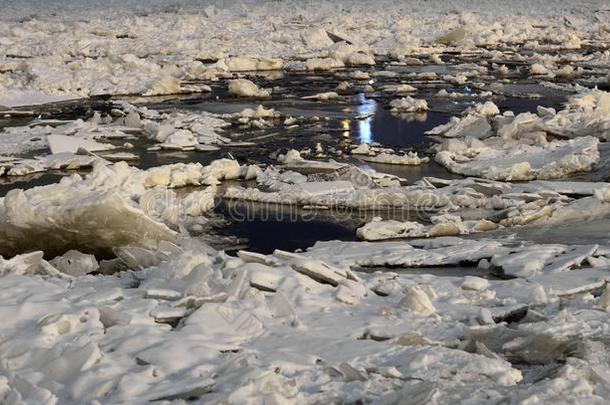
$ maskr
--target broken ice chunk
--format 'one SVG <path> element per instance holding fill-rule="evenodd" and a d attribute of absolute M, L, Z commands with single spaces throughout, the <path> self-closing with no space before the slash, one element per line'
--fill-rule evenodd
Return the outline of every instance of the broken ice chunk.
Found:
<path fill-rule="evenodd" d="M 532 146 L 520 143 L 507 142 L 498 138 L 491 138 L 483 143 L 473 138 L 467 138 L 463 141 L 455 140 L 446 141 L 439 147 L 435 160 L 453 172 L 469 176 L 477 176 L 495 180 L 514 181 L 536 179 L 555 179 L 565 177 L 571 174 L 583 171 L 590 171 L 599 160 L 598 140 L 591 137 L 585 137 L 567 141 L 553 141 L 544 146 Z"/>
<path fill-rule="evenodd" d="M 604 290 L 598 301 L 598 305 L 603 309 L 608 312 L 610 312 L 610 283 L 606 283 Z"/>
<path fill-rule="evenodd" d="M 97 270 L 99 266 L 95 256 L 87 254 L 84 254 L 76 250 L 70 250 L 63 255 L 55 258 L 50 261 L 50 262 L 54 267 L 63 272 L 72 276 L 79 276 L 93 272 Z"/>
<path fill-rule="evenodd" d="M 248 56 L 237 56 L 233 57 L 225 58 L 224 62 L 231 72 L 252 71 L 280 70 L 283 66 L 283 61 L 280 59 L 276 59 Z"/>
<path fill-rule="evenodd" d="M 92 140 L 71 136 L 52 134 L 54 135 L 47 135 L 47 140 L 51 154 L 66 153 L 77 153 L 81 149 L 88 151 L 98 151 L 112 149 L 116 147 L 111 144 L 104 144 Z"/>
<path fill-rule="evenodd" d="M 40 271 L 43 261 L 43 256 L 44 252 L 40 251 L 39 251 L 18 255 L 8 260 L 6 260 L 0 256 L 0 274 L 12 273 L 17 274 L 35 274 Z"/>
<path fill-rule="evenodd" d="M 452 45 L 462 40 L 466 37 L 468 33 L 468 29 L 465 27 L 459 27 L 437 38 L 436 41 L 437 43 L 445 45 Z"/>
<path fill-rule="evenodd" d="M 167 300 L 172 301 L 180 299 L 183 295 L 181 292 L 173 290 L 167 289 L 156 288 L 152 289 L 146 289 L 144 296 L 146 298 L 154 299 Z"/>
<path fill-rule="evenodd" d="M 229 81 L 229 93 L 236 96 L 245 97 L 250 97 L 265 98 L 270 96 L 269 91 L 259 88 L 256 84 L 249 80 L 245 79 L 237 79 Z"/>
<path fill-rule="evenodd" d="M 98 309 L 100 314 L 99 319 L 106 329 L 118 325 L 127 325 L 132 321 L 132 316 L 126 313 L 112 308 L 107 306 L 103 306 Z"/>
<path fill-rule="evenodd" d="M 395 100 L 390 103 L 391 111 L 394 113 L 403 112 L 407 113 L 422 112 L 428 110 L 428 105 L 426 100 L 420 99 L 415 99 L 409 96 Z"/>
<path fill-rule="evenodd" d="M 428 296 L 421 288 L 417 287 L 409 287 L 406 294 L 400 302 L 400 305 L 414 312 L 423 314 L 428 315 L 436 312 L 436 309 Z"/>
<path fill-rule="evenodd" d="M 580 266 L 588 257 L 593 255 L 599 246 L 595 245 L 571 246 L 549 244 L 547 245 L 536 245 L 520 247 L 507 254 L 499 254 L 494 256 L 491 261 L 491 264 L 499 269 L 503 275 L 507 276 L 527 278 L 541 272 L 546 273 L 554 273 L 567 271 L 571 268 Z"/>
<path fill-rule="evenodd" d="M 489 281 L 485 279 L 479 277 L 471 276 L 465 276 L 460 288 L 467 290 L 481 291 L 486 289 L 489 285 Z"/>
<path fill-rule="evenodd" d="M 174 324 L 187 315 L 188 312 L 186 308 L 182 307 L 158 307 L 153 310 L 150 314 L 155 320 L 155 322 L 159 323 L 163 323 Z"/>
<path fill-rule="evenodd" d="M 301 98 L 305 100 L 310 100 L 310 99 L 314 100 L 323 101 L 334 100 L 339 98 L 339 95 L 335 92 L 327 92 L 323 93 L 320 93 L 309 96 L 305 96 Z"/>
<path fill-rule="evenodd" d="M 85 252 L 108 251 L 116 246 L 127 245 L 137 245 L 154 248 L 160 240 L 175 241 L 175 233 L 161 223 L 155 221 L 115 191 L 89 191 L 83 190 L 63 193 L 64 189 L 48 186 L 25 191 L 12 189 L 0 202 L 5 208 L 0 213 L 0 217 L 5 225 L 0 230 L 0 254 L 10 255 L 23 250 L 31 250 L 38 247 L 48 254 L 62 253 L 72 247 Z M 38 237 L 42 231 L 46 234 L 45 238 Z"/>

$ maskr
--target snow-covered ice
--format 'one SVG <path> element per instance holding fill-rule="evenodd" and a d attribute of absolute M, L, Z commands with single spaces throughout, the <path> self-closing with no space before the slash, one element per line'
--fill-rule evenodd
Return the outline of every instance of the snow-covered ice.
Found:
<path fill-rule="evenodd" d="M 419 157 L 417 152 L 408 152 L 405 154 L 396 154 L 393 150 L 385 148 L 381 148 L 364 143 L 351 150 L 351 154 L 356 155 L 358 159 L 366 161 L 385 164 L 406 165 L 419 165 L 429 162 L 429 157 Z"/>
<path fill-rule="evenodd" d="M 596 398 L 596 391 L 605 389 L 603 381 L 589 377 L 592 366 L 604 373 L 608 365 L 587 363 L 591 350 L 604 353 L 594 337 L 606 333 L 607 312 L 596 310 L 598 300 L 587 293 L 608 281 L 607 271 L 571 270 L 564 275 L 586 273 L 586 277 L 566 278 L 563 284 L 533 277 L 529 283 L 515 279 L 510 293 L 504 282 L 481 279 L 372 273 L 354 276 L 346 265 L 373 264 L 381 249 L 362 243 L 318 245 L 304 255 L 277 252 L 271 256 L 244 254 L 232 259 L 206 246 L 184 241 L 160 258 L 159 263 L 130 274 L 64 279 L 56 276 L 36 277 L 29 275 L 54 266 L 40 258 L 18 257 L 13 264 L 4 263 L 2 307 L 7 319 L 3 345 L 5 394 L 26 400 L 93 400 L 99 397 L 121 403 L 135 397 L 145 400 L 173 399 L 197 397 L 206 401 L 227 401 L 258 400 L 271 397 L 308 402 L 336 397 L 353 398 L 388 397 L 423 391 L 440 399 L 482 390 L 500 398 L 528 397 L 534 392 L 543 398 L 553 398 L 556 392 L 545 392 L 545 385 L 523 382 L 523 372 L 511 364 L 512 360 L 554 365 L 562 372 L 547 375 L 548 383 L 565 384 L 563 373 L 575 373 L 572 378 L 590 387 L 589 391 L 573 393 L 568 386 L 561 392 L 568 398 Z M 420 265 L 462 260 L 476 260 L 510 250 L 497 243 L 480 243 L 454 239 L 441 242 L 430 250 L 401 243 L 387 246 L 398 260 Z M 519 309 L 530 317 L 511 330 L 505 320 Z M 31 305 L 16 299 L 25 288 L 40 291 Z M 589 350 L 571 352 L 568 346 L 580 340 Z M 411 378 L 419 381 L 419 388 L 403 380 Z M 572 297 L 579 284 L 584 295 Z M 24 348 L 37 354 L 24 356 Z M 552 305 L 563 301 L 562 309 Z"/>
<path fill-rule="evenodd" d="M 609 148 L 610 124 L 609 66 L 610 15 L 605 1 L 566 2 L 428 1 L 255 1 L 194 4 L 185 0 L 90 3 L 74 0 L 46 3 L 28 0 L 4 4 L 0 18 L 0 213 L 0 403 L 204 403 L 209 404 L 326 403 L 606 403 L 610 390 L 610 236 L 605 228 L 610 218 Z M 278 244 L 265 254 L 246 248 L 234 233 L 230 204 L 309 213 L 315 221 L 280 222 L 262 230 Z M 316 241 L 290 252 L 279 242 L 299 236 L 299 228 L 314 228 Z M 344 240 L 328 240 L 323 224 L 348 230 Z"/>
<path fill-rule="evenodd" d="M 544 109 L 539 109 L 539 114 L 523 113 L 516 116 L 511 112 L 500 113 L 496 106 L 491 102 L 479 104 L 465 112 L 462 118 L 452 118 L 450 122 L 430 130 L 427 134 L 448 138 L 435 148 L 436 152 L 435 160 L 455 173 L 497 180 L 515 181 L 537 179 L 553 179 L 565 177 L 579 172 L 592 170 L 599 161 L 598 138 L 605 139 L 604 130 L 598 127 L 608 125 L 610 115 L 602 112 L 606 108 L 601 105 L 608 96 L 606 92 L 595 91 L 582 97 L 573 99 L 566 108 L 558 113 L 549 112 Z M 588 128 L 593 127 L 591 131 L 583 129 L 572 129 L 572 131 L 580 131 L 580 135 L 567 137 L 574 139 L 560 140 L 553 138 L 562 133 L 568 133 L 570 127 Z M 557 117 L 565 116 L 578 123 L 559 121 Z M 580 104 L 587 105 L 579 110 L 571 111 Z"/>

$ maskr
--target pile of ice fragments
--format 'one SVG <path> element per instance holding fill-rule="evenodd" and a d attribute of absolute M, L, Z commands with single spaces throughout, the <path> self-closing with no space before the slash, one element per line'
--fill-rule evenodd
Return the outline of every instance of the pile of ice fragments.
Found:
<path fill-rule="evenodd" d="M 482 179 L 445 180 L 426 177 L 413 186 L 394 176 L 366 171 L 348 163 L 310 161 L 291 150 L 266 170 L 225 159 L 209 164 L 177 164 L 140 170 L 123 163 L 95 162 L 91 175 L 66 177 L 58 184 L 10 192 L 1 202 L 3 252 L 45 249 L 0 260 L 3 287 L 0 302 L 5 318 L 2 337 L 1 391 L 3 402 L 125 402 L 137 398 L 146 401 L 197 400 L 207 403 L 369 401 L 392 403 L 413 399 L 443 402 L 458 398 L 533 401 L 576 400 L 602 401 L 608 389 L 607 328 L 610 306 L 610 246 L 516 243 L 512 238 L 464 239 L 453 236 L 511 226 L 609 218 L 610 188 L 607 183 L 533 181 L 514 184 Z M 409 241 L 375 242 L 319 242 L 305 252 L 293 253 L 277 250 L 269 256 L 240 250 L 234 258 L 181 231 L 177 226 L 209 211 L 223 191 L 218 187 L 225 179 L 257 179 L 253 188 L 231 186 L 224 191 L 224 197 L 331 209 L 336 206 L 366 209 L 410 204 L 428 213 L 431 224 L 375 220 L 357 232 L 362 239 L 416 238 Z M 467 277 L 395 272 L 388 268 L 473 266 Z M 199 184 L 199 191 L 179 195 L 171 189 Z M 461 219 L 468 210 L 478 210 L 478 220 Z"/>
<path fill-rule="evenodd" d="M 320 151 L 314 160 L 294 149 L 281 154 L 272 165 L 246 165 L 234 159 L 217 159 L 206 165 L 185 162 L 139 170 L 125 163 L 139 158 L 134 144 L 146 143 L 149 151 L 211 151 L 237 144 L 228 125 L 257 130 L 271 127 L 281 117 L 285 128 L 297 128 L 299 120 L 262 106 L 224 115 L 187 111 L 159 111 L 121 102 L 84 120 L 32 120 L 28 125 L 3 128 L 0 139 L 0 176 L 19 176 L 52 170 L 88 169 L 46 186 L 10 190 L 0 202 L 0 404 L 193 402 L 211 404 L 324 403 L 606 403 L 610 390 L 610 241 L 543 243 L 513 236 L 514 232 L 577 224 L 610 223 L 610 182 L 570 181 L 569 176 L 598 170 L 603 144 L 610 140 L 610 94 L 602 90 L 580 91 L 558 111 L 542 107 L 535 113 L 501 112 L 493 102 L 479 103 L 428 133 L 439 142 L 428 155 L 364 143 L 332 161 Z M 481 2 L 479 13 L 452 11 L 466 3 L 388 2 L 323 3 L 311 8 L 289 2 L 264 2 L 245 9 L 238 5 L 134 14 L 80 14 L 61 20 L 52 16 L 11 17 L 12 7 L 0 19 L 0 113 L 19 114 L 17 107 L 97 95 L 153 95 L 208 91 L 220 81 L 231 97 L 266 99 L 276 96 L 276 88 L 263 88 L 245 73 L 282 70 L 315 72 L 354 67 L 365 70 L 384 57 L 414 65 L 422 57 L 443 65 L 442 52 L 480 52 L 494 61 L 511 54 L 513 45 L 534 52 L 526 72 L 540 79 L 579 77 L 583 68 L 559 65 L 570 58 L 599 70 L 610 66 L 609 52 L 594 48 L 609 41 L 608 16 L 601 1 L 564 5 Z M 321 241 L 304 251 L 261 254 L 241 249 L 232 256 L 189 234 L 210 218 L 219 200 L 267 204 L 330 212 L 341 210 L 375 217 L 355 230 L 359 242 Z M 423 167 L 432 159 L 462 178 L 450 180 L 427 176 L 410 184 L 401 177 L 372 170 L 361 163 Z M 413 115 L 430 109 L 415 87 L 405 83 L 378 87 L 395 99 L 389 103 L 393 113 Z M 412 78 L 426 85 L 439 81 L 461 86 L 480 73 L 475 68 L 460 74 L 412 73 Z M 350 91 L 350 81 L 335 89 L 301 97 L 315 103 L 332 102 Z M 392 71 L 347 71 L 344 78 L 362 82 L 399 75 Z M 459 100 L 491 97 L 492 92 L 466 93 L 440 91 L 435 97 Z M 500 77 L 514 74 L 505 65 L 490 64 Z M 588 54 L 558 55 L 587 46 Z"/>
<path fill-rule="evenodd" d="M 505 48 L 509 54 L 514 45 L 536 52 L 555 52 L 559 50 L 578 50 L 591 45 L 593 50 L 581 62 L 604 66 L 604 52 L 594 47 L 607 43 L 610 33 L 607 6 L 603 0 L 591 0 L 582 5 L 556 4 L 552 7 L 523 0 L 510 4 L 480 3 L 474 11 L 468 2 L 443 3 L 413 2 L 406 5 L 396 1 L 335 3 L 327 0 L 305 5 L 298 2 L 259 1 L 254 4 L 229 3 L 219 7 L 193 8 L 192 4 L 160 10 L 144 5 L 145 11 L 134 11 L 132 3 L 113 2 L 103 9 L 78 3 L 45 12 L 42 6 L 28 13 L 28 4 L 38 2 L 30 0 L 16 7 L 6 8 L 1 18 L 0 37 L 0 105 L 12 107 L 83 97 L 106 95 L 155 95 L 210 91 L 209 84 L 200 82 L 237 77 L 244 72 L 275 70 L 329 70 L 346 67 L 375 65 L 378 58 L 390 57 L 405 61 L 414 56 L 429 55 L 434 61 L 442 51 L 479 52 L 483 49 L 492 56 L 501 56 Z M 557 67 L 554 59 L 538 58 L 534 53 L 530 73 L 539 77 L 573 77 L 581 72 L 571 66 Z M 267 97 L 270 92 L 246 81 L 231 82 L 230 88 L 238 95 Z M 422 109 L 423 105 L 413 105 L 406 97 L 397 104 L 398 109 Z M 464 79 L 456 76 L 453 81 L 460 84 Z"/>
<path fill-rule="evenodd" d="M 389 403 L 410 399 L 445 401 L 467 395 L 476 400 L 602 400 L 607 390 L 607 324 L 610 307 L 610 246 L 518 243 L 510 238 L 461 239 L 456 236 L 513 227 L 608 219 L 610 215 L 610 184 L 543 180 L 515 183 L 479 178 L 449 180 L 427 177 L 410 186 L 398 177 L 362 169 L 347 162 L 308 160 L 292 149 L 264 170 L 225 159 L 208 164 L 176 164 L 143 170 L 93 157 L 91 174 L 67 177 L 57 184 L 10 192 L 2 200 L 2 255 L 31 251 L 0 262 L 3 287 L 0 302 L 7 318 L 1 344 L 3 401 L 59 402 L 197 399 L 216 403 L 261 402 L 275 400 L 303 402 L 376 400 Z M 374 220 L 357 231 L 364 240 L 411 239 L 392 242 L 321 242 L 302 254 L 277 251 L 268 256 L 242 251 L 232 258 L 179 231 L 179 226 L 210 211 L 219 198 L 290 204 L 304 208 L 411 209 L 422 212 L 421 221 Z M 597 92 L 572 99 L 564 111 L 502 116 L 490 102 L 432 132 L 452 140 L 473 139 L 486 146 L 506 141 L 512 148 L 568 141 L 545 139 L 551 133 L 569 139 L 591 139 L 590 125 L 605 128 L 605 93 Z M 65 136 L 84 149 L 112 134 L 132 133 L 126 127 L 149 134 L 177 131 L 197 132 L 200 118 L 177 114 L 161 117 L 125 105 L 111 122 L 97 116 L 93 120 L 48 127 L 47 144 L 53 151 L 53 136 Z M 387 268 L 451 267 L 473 266 L 472 276 L 458 277 L 393 272 Z M 378 146 L 361 145 L 351 151 L 354 156 L 415 159 L 415 155 L 397 155 Z M 241 178 L 256 180 L 255 184 L 217 188 L 222 181 Z M 198 191 L 178 195 L 172 188 L 200 186 Z M 37 290 L 35 301 L 23 292 Z"/>
<path fill-rule="evenodd" d="M 141 157 L 131 151 L 135 146 L 130 142 L 148 142 L 154 145 L 147 147 L 148 152 L 161 150 L 172 151 L 196 151 L 203 152 L 214 151 L 233 144 L 233 139 L 225 131 L 232 122 L 254 126 L 270 126 L 269 122 L 280 116 L 276 111 L 259 106 L 256 110 L 248 108 L 233 114 L 216 115 L 204 112 L 173 111 L 162 112 L 144 107 L 139 107 L 123 102 L 119 102 L 107 113 L 95 112 L 89 119 L 63 120 L 33 120 L 28 125 L 3 128 L 0 132 L 0 176 L 19 176 L 59 169 L 70 170 L 92 167 L 96 161 L 136 161 Z"/>
<path fill-rule="evenodd" d="M 303 254 L 277 251 L 268 256 L 242 251 L 233 258 L 192 238 L 160 242 L 155 249 L 121 247 L 112 267 L 125 270 L 113 275 L 80 275 L 93 270 L 103 274 L 111 267 L 73 251 L 47 262 L 36 252 L 1 261 L 3 287 L 0 302 L 5 319 L 3 328 L 1 393 L 4 403 L 30 402 L 43 403 L 103 401 L 107 402 L 195 400 L 207 403 L 231 403 L 369 401 L 392 403 L 411 400 L 443 402 L 468 397 L 475 401 L 604 401 L 608 388 L 607 336 L 610 305 L 609 274 L 610 250 L 603 246 L 515 245 L 509 242 L 447 238 L 401 242 L 320 242 Z M 391 266 L 414 267 L 458 265 L 466 263 L 478 264 L 482 276 L 453 277 L 377 271 Z M 510 280 L 487 279 L 484 270 L 490 268 Z M 354 271 L 366 266 L 370 272 Z M 23 293 L 37 290 L 35 297 Z"/>
<path fill-rule="evenodd" d="M 564 109 L 557 111 L 539 106 L 538 114 L 526 113 L 515 115 L 509 111 L 502 114 L 492 102 L 477 105 L 466 111 L 462 117 L 453 117 L 449 123 L 436 127 L 426 133 L 445 138 L 436 149 L 435 160 L 454 173 L 491 179 L 513 181 L 539 179 L 555 179 L 564 178 L 577 172 L 590 171 L 599 160 L 598 144 L 600 140 L 607 141 L 610 134 L 610 93 L 598 90 L 594 90 L 573 97 Z"/>

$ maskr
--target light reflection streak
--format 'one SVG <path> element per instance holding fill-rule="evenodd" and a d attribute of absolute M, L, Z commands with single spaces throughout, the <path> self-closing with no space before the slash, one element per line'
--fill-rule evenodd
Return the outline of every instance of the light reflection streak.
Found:
<path fill-rule="evenodd" d="M 377 104 L 375 100 L 366 98 L 364 93 L 359 93 L 358 98 L 360 104 L 357 110 L 358 116 L 366 116 L 367 118 L 358 121 L 359 139 L 361 143 L 365 143 L 369 144 L 372 143 L 372 128 L 373 116 L 376 110 Z"/>
<path fill-rule="evenodd" d="M 347 119 L 345 119 L 341 121 L 341 126 L 343 130 L 342 136 L 345 138 L 349 138 L 350 136 L 350 121 Z"/>

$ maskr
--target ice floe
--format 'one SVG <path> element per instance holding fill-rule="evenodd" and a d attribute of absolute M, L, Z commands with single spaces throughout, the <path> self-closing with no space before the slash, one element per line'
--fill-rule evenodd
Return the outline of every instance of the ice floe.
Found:
<path fill-rule="evenodd" d="M 607 122 L 608 115 L 596 111 L 600 108 L 604 109 L 603 103 L 607 93 L 595 91 L 590 94 L 573 99 L 564 110 L 557 113 L 539 108 L 539 115 L 524 113 L 514 116 L 510 111 L 500 115 L 496 106 L 491 102 L 479 104 L 465 112 L 463 118 L 452 118 L 450 122 L 430 130 L 428 134 L 449 138 L 436 147 L 435 160 L 453 172 L 469 176 L 477 176 L 490 179 L 511 181 L 539 179 L 557 179 L 579 172 L 592 170 L 599 161 L 598 138 L 604 139 L 603 131 L 599 130 L 600 123 Z M 573 139 L 563 140 L 553 139 L 571 125 L 563 121 L 560 127 L 558 117 L 567 117 L 578 121 L 581 129 L 592 125 L 597 129 L 590 132 L 581 130 L 577 136 L 568 136 Z M 588 107 L 573 111 L 579 105 Z M 600 99 L 602 105 L 597 105 Z"/>
<path fill-rule="evenodd" d="M 429 106 L 425 100 L 417 99 L 407 96 L 407 97 L 395 100 L 390 103 L 391 111 L 394 113 L 411 113 L 427 111 Z"/>
<path fill-rule="evenodd" d="M 224 179 L 248 178 L 256 177 L 258 168 L 241 166 L 236 161 L 218 160 L 205 167 L 200 164 L 178 164 L 156 167 L 145 171 L 130 167 L 123 162 L 107 166 L 107 162 L 98 159 L 93 165 L 93 172 L 84 178 L 78 175 L 65 178 L 59 183 L 27 190 L 13 189 L 1 201 L 4 226 L 0 234 L 3 255 L 39 248 L 48 252 L 58 251 L 65 247 L 70 246 L 92 252 L 108 251 L 115 247 L 134 245 L 153 247 L 161 240 L 175 241 L 176 234 L 163 223 L 176 224 L 181 218 L 201 215 L 214 207 L 215 185 Z M 169 189 L 189 185 L 208 185 L 207 189 L 179 197 Z M 40 232 L 45 232 L 49 237 L 42 239 L 33 237 Z"/>
<path fill-rule="evenodd" d="M 236 96 L 245 97 L 250 97 L 265 98 L 270 96 L 269 91 L 259 88 L 256 84 L 249 80 L 245 79 L 237 79 L 229 81 L 228 89 L 229 93 Z"/>
<path fill-rule="evenodd" d="M 429 157 L 419 157 L 417 152 L 410 151 L 404 154 L 396 154 L 393 150 L 363 143 L 351 150 L 351 154 L 356 156 L 357 158 L 365 161 L 384 164 L 403 165 L 419 165 L 429 162 Z"/>

